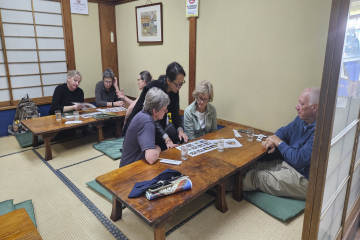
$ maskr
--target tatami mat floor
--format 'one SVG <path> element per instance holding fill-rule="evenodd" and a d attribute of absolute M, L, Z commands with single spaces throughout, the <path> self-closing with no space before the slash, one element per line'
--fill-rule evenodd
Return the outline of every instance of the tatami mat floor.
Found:
<path fill-rule="evenodd" d="M 97 135 L 90 135 L 66 141 L 52 143 L 53 160 L 47 162 L 43 159 L 44 155 L 44 146 L 33 148 L 21 148 L 14 137 L 0 138 L 0 181 L 1 187 L 0 202 L 9 199 L 14 199 L 14 204 L 32 198 L 38 230 L 43 239 L 153 239 L 153 230 L 128 209 L 124 209 L 122 219 L 114 223 L 109 218 L 111 210 L 111 203 L 86 186 L 86 182 L 93 180 L 97 176 L 118 168 L 120 160 L 114 161 L 92 147 L 97 141 Z M 197 199 L 180 210 L 166 226 L 166 239 L 278 239 L 300 239 L 302 231 L 303 213 L 285 224 L 273 218 L 245 200 L 239 203 L 232 199 L 231 194 L 226 195 L 229 211 L 223 214 L 215 209 L 214 197 L 208 194 L 204 194 Z M 112 134 L 107 134 L 107 139 L 112 138 Z"/>

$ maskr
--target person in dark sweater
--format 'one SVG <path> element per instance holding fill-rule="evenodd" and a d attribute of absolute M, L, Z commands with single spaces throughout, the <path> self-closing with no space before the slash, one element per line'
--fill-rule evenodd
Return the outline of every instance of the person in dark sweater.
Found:
<path fill-rule="evenodd" d="M 176 62 L 172 62 L 174 63 L 169 64 L 166 71 L 166 75 L 161 75 L 158 80 L 152 81 L 145 86 L 130 116 L 127 121 L 123 131 L 126 135 L 126 131 L 135 115 L 142 110 L 146 94 L 150 88 L 156 87 L 161 89 L 169 96 L 170 102 L 168 109 L 168 114 L 163 116 L 163 118 L 156 121 L 156 145 L 160 146 L 161 150 L 164 150 L 168 148 L 172 148 L 178 146 L 173 143 L 181 141 L 188 142 L 188 137 L 184 132 L 181 119 L 179 113 L 179 91 L 185 82 L 184 78 L 186 76 L 185 72 L 180 64 Z M 168 116 L 171 117 L 172 123 L 174 125 L 177 136 L 169 136 L 165 131 L 168 121 Z"/>
<path fill-rule="evenodd" d="M 103 73 L 103 80 L 98 82 L 96 85 L 95 92 L 96 106 L 99 107 L 121 107 L 125 106 L 125 102 L 120 99 L 117 95 L 116 93 L 120 91 L 117 84 L 117 80 L 113 72 L 110 68 L 107 68 Z"/>
<path fill-rule="evenodd" d="M 125 137 L 122 151 L 122 155 L 119 168 L 137 161 L 144 158 L 150 165 L 156 162 L 161 151 L 160 147 L 155 144 L 155 121 L 162 119 L 167 112 L 167 106 L 170 102 L 168 95 L 161 89 L 153 87 L 146 94 L 143 110 L 136 114 L 128 128 L 128 133 Z"/>
<path fill-rule="evenodd" d="M 56 110 L 60 110 L 62 112 L 67 112 L 77 110 L 81 110 L 83 106 L 79 105 L 73 105 L 72 102 L 84 102 L 84 93 L 82 89 L 78 87 L 82 79 L 81 75 L 77 70 L 72 70 L 68 72 L 67 83 L 61 84 L 55 88 L 49 113 L 49 115 L 54 115 Z"/>

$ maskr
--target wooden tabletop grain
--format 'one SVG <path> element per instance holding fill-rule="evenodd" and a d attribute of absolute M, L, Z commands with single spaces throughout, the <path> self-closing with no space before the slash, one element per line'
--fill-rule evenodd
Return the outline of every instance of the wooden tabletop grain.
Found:
<path fill-rule="evenodd" d="M 0 216 L 0 239 L 30 239 L 35 240 L 42 239 L 35 226 L 24 208 L 19 209 L 4 215 Z"/>
<path fill-rule="evenodd" d="M 62 131 L 67 129 L 71 129 L 73 128 L 106 121 L 110 120 L 112 118 L 98 119 L 94 119 L 93 117 L 87 118 L 82 118 L 80 115 L 95 112 L 97 112 L 96 109 L 88 109 L 90 110 L 79 111 L 80 119 L 83 123 L 69 124 L 65 124 L 66 120 L 62 117 L 61 121 L 56 121 L 55 115 L 51 115 L 33 119 L 23 120 L 22 123 L 26 127 L 31 131 L 37 136 L 45 133 L 49 133 Z M 121 111 L 123 112 L 118 112 L 112 113 L 121 118 L 125 118 L 126 111 Z"/>

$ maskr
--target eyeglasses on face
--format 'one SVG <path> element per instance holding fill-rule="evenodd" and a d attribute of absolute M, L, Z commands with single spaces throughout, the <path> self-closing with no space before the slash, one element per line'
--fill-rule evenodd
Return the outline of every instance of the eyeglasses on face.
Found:
<path fill-rule="evenodd" d="M 112 84 L 112 81 L 104 81 L 105 84 Z"/>
<path fill-rule="evenodd" d="M 181 84 L 174 84 L 176 83 L 172 82 L 177 88 L 183 87 L 181 86 L 186 83 L 185 79 Z"/>
<path fill-rule="evenodd" d="M 200 101 L 206 103 L 210 101 L 208 99 L 204 99 L 201 97 L 197 97 L 197 99 L 200 103 Z"/>

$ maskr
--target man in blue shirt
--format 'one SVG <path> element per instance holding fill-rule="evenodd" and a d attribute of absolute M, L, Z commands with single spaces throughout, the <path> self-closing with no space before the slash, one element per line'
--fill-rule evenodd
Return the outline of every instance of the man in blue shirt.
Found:
<path fill-rule="evenodd" d="M 277 130 L 274 135 L 268 137 L 262 144 L 263 148 L 268 150 L 268 157 L 277 160 L 267 161 L 259 161 L 254 163 L 244 177 L 243 186 L 243 191 L 253 191 L 260 190 L 271 195 L 288 197 L 305 200 L 306 198 L 310 165 L 318 107 L 320 88 L 307 88 L 301 94 L 296 108 L 298 115 L 293 122 Z"/>

